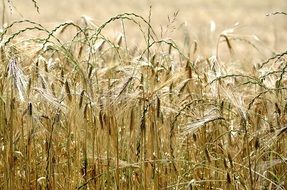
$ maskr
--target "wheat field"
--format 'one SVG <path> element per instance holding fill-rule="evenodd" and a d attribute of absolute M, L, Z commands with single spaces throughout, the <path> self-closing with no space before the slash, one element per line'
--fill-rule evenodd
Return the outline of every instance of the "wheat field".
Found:
<path fill-rule="evenodd" d="M 94 2 L 90 0 L 80 1 L 11 1 L 1 0 L 0 53 L 0 189 L 8 190 L 21 189 L 121 189 L 125 190 L 142 189 L 170 189 L 277 190 L 287 190 L 287 61 L 287 3 L 282 0 L 273 1 L 197 0 L 191 1 L 179 0 L 139 1 L 115 0 Z"/>

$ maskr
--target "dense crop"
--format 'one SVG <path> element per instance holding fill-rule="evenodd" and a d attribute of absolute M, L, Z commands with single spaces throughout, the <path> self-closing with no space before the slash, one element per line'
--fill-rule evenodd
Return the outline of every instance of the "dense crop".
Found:
<path fill-rule="evenodd" d="M 151 12 L 147 19 L 133 13 L 123 13 L 111 18 L 99 26 L 95 26 L 89 18 L 83 16 L 79 22 L 65 22 L 52 29 L 48 29 L 40 24 L 27 20 L 16 21 L 5 27 L 0 34 L 1 45 L 0 80 L 0 189 L 187 189 L 286 189 L 287 183 L 286 175 L 287 167 L 286 123 L 287 119 L 286 86 L 287 52 L 280 52 L 258 63 L 246 62 L 235 56 L 237 43 L 260 52 L 252 40 L 231 35 L 232 30 L 222 32 L 218 38 L 216 53 L 208 57 L 201 57 L 197 42 L 192 43 L 186 34 L 183 47 L 173 40 L 160 38 L 151 25 Z M 137 47 L 129 46 L 125 33 L 125 27 L 127 23 L 136 27 L 143 43 Z M 107 30 L 112 23 L 121 23 L 123 30 L 116 40 L 107 37 Z M 222 61 L 220 55 L 230 58 L 228 62 Z M 243 62 L 249 68 L 237 66 Z M 227 47 L 225 51 L 219 51 L 222 46 Z"/>

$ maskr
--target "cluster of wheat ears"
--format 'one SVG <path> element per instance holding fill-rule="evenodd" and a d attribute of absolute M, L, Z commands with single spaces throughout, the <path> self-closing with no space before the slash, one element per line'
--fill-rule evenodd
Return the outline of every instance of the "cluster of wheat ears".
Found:
<path fill-rule="evenodd" d="M 27 20 L 16 21 L 4 27 L 0 34 L 0 189 L 169 189 L 287 189 L 287 155 L 286 132 L 287 112 L 286 95 L 287 69 L 286 52 L 281 52 L 257 64 L 248 72 L 243 72 L 221 61 L 217 52 L 214 56 L 203 58 L 198 57 L 198 43 L 185 42 L 189 51 L 182 49 L 172 40 L 159 39 L 150 23 L 151 15 L 147 18 L 131 13 L 123 13 L 111 18 L 97 28 L 87 17 L 83 17 L 80 22 L 65 22 L 50 30 L 38 23 Z M 130 23 L 136 26 L 145 44 L 141 47 L 135 48 L 127 46 L 125 32 L 115 40 L 111 40 L 105 36 L 104 30 L 113 22 Z M 227 47 L 232 54 L 234 40 L 226 33 L 222 33 L 217 43 Z M 279 17 L 286 13 L 274 13 Z"/>

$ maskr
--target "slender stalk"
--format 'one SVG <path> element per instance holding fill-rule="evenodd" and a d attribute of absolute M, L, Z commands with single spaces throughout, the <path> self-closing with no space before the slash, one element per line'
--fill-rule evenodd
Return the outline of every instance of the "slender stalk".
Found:
<path fill-rule="evenodd" d="M 6 10 L 6 7 L 5 0 L 2 0 L 2 14 L 1 25 L 4 26 L 5 22 L 6 17 L 5 19 Z"/>

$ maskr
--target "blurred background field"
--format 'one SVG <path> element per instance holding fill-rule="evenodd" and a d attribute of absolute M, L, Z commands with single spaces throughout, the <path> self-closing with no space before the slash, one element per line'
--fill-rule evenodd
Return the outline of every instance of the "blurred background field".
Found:
<path fill-rule="evenodd" d="M 224 30 L 231 27 L 236 23 L 240 23 L 235 33 L 250 35 L 256 35 L 265 44 L 270 48 L 274 50 L 281 50 L 286 48 L 286 44 L 277 42 L 286 41 L 287 36 L 283 34 L 287 29 L 287 22 L 282 16 L 266 17 L 266 14 L 278 11 L 283 11 L 287 9 L 287 4 L 285 0 L 243 0 L 239 1 L 235 0 L 178 0 L 158 0 L 146 1 L 124 0 L 99 0 L 95 1 L 89 0 L 64 0 L 58 1 L 56 0 L 42 1 L 37 2 L 40 8 L 40 14 L 37 14 L 32 2 L 20 0 L 21 1 L 12 1 L 17 10 L 13 10 L 9 16 L 12 20 L 25 18 L 52 26 L 69 20 L 77 20 L 83 15 L 89 16 L 93 19 L 95 24 L 101 24 L 108 20 L 111 16 L 126 12 L 132 12 L 147 17 L 149 10 L 149 5 L 152 5 L 152 24 L 155 30 L 160 31 L 160 27 L 166 28 L 169 24 L 168 17 L 172 18 L 173 14 L 178 11 L 179 12 L 175 22 L 171 27 L 175 28 L 167 32 L 164 37 L 172 37 L 182 35 L 181 25 L 186 22 L 189 29 L 189 33 L 192 39 L 197 40 L 201 38 L 207 38 L 210 27 L 210 22 L 214 22 L 216 25 L 215 37 Z M 110 31 L 115 33 L 119 31 L 118 25 Z"/>

